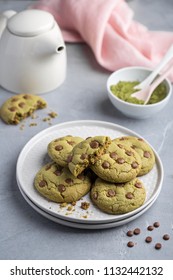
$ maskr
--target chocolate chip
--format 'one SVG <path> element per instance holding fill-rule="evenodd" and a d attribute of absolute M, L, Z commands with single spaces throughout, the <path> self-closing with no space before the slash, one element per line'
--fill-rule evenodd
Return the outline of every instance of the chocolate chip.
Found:
<path fill-rule="evenodd" d="M 138 163 L 137 162 L 133 162 L 131 165 L 133 169 L 139 168 L 138 167 Z"/>
<path fill-rule="evenodd" d="M 126 153 L 125 151 L 126 155 L 131 156 L 133 155 L 133 152 L 131 151 L 126 151 Z"/>
<path fill-rule="evenodd" d="M 134 247 L 135 244 L 133 243 L 135 242 L 129 241 L 127 244 L 128 247 Z"/>
<path fill-rule="evenodd" d="M 67 163 L 73 162 L 72 161 L 73 156 L 72 155 L 68 155 L 67 159 Z"/>
<path fill-rule="evenodd" d="M 10 101 L 15 102 L 19 100 L 19 99 L 15 97 Z"/>
<path fill-rule="evenodd" d="M 141 138 L 138 138 L 139 141 L 145 141 Z"/>
<path fill-rule="evenodd" d="M 107 196 L 109 197 L 113 197 L 117 194 L 116 193 L 114 190 L 110 189 L 107 191 Z"/>
<path fill-rule="evenodd" d="M 98 148 L 100 144 L 99 143 L 98 141 L 94 140 L 90 142 L 90 146 L 93 150 L 94 149 Z"/>
<path fill-rule="evenodd" d="M 85 177 L 83 173 L 80 174 L 76 177 L 81 180 L 84 180 Z"/>
<path fill-rule="evenodd" d="M 135 228 L 134 231 L 135 236 L 136 235 L 140 234 L 141 230 L 139 228 Z"/>
<path fill-rule="evenodd" d="M 68 177 L 65 181 L 67 184 L 72 185 L 73 185 L 73 179 L 69 178 Z"/>
<path fill-rule="evenodd" d="M 130 230 L 125 234 L 128 234 L 126 235 L 130 237 L 133 236 L 133 232 L 134 231 Z"/>
<path fill-rule="evenodd" d="M 147 230 L 151 231 L 155 228 L 151 225 L 147 227 Z"/>
<path fill-rule="evenodd" d="M 88 158 L 88 155 L 86 154 L 82 154 L 80 158 L 81 159 L 83 160 Z"/>
<path fill-rule="evenodd" d="M 152 241 L 152 237 L 148 236 L 147 236 L 145 240 L 146 243 L 151 243 Z"/>
<path fill-rule="evenodd" d="M 142 188 L 142 184 L 139 182 L 137 182 L 133 185 L 137 188 Z"/>
<path fill-rule="evenodd" d="M 63 184 L 60 184 L 57 186 L 59 191 L 62 192 L 63 192 L 67 189 L 66 188 Z"/>
<path fill-rule="evenodd" d="M 17 110 L 17 108 L 15 107 L 11 107 L 7 109 L 12 112 L 13 112 Z"/>
<path fill-rule="evenodd" d="M 117 153 L 115 152 L 111 152 L 110 155 L 111 158 L 113 159 L 117 159 Z"/>
<path fill-rule="evenodd" d="M 56 176 L 60 176 L 63 172 L 62 170 L 58 169 L 54 171 L 54 173 Z"/>
<path fill-rule="evenodd" d="M 104 169 L 108 169 L 110 167 L 110 163 L 108 161 L 104 161 L 102 164 L 102 166 Z"/>
<path fill-rule="evenodd" d="M 21 102 L 17 105 L 21 108 L 23 108 L 25 105 L 25 103 L 23 102 Z"/>
<path fill-rule="evenodd" d="M 118 147 L 122 149 L 123 147 L 124 149 L 124 146 L 120 144 L 117 144 Z"/>
<path fill-rule="evenodd" d="M 45 167 L 45 169 L 46 171 L 50 169 L 52 165 L 50 163 L 49 165 Z"/>
<path fill-rule="evenodd" d="M 146 158 L 150 158 L 151 156 L 150 152 L 146 151 L 144 151 L 143 156 Z"/>
<path fill-rule="evenodd" d="M 64 148 L 63 147 L 62 145 L 59 145 L 55 146 L 55 148 L 56 151 L 60 151 Z"/>
<path fill-rule="evenodd" d="M 158 228 L 160 225 L 160 223 L 158 222 L 156 222 L 152 225 L 156 228 Z"/>
<path fill-rule="evenodd" d="M 67 141 L 68 144 L 72 146 L 76 145 L 75 144 L 75 142 L 73 141 Z"/>
<path fill-rule="evenodd" d="M 26 94 L 26 95 L 23 96 L 24 99 L 32 99 L 32 97 Z"/>
<path fill-rule="evenodd" d="M 93 195 L 93 197 L 96 201 L 98 197 L 98 192 L 95 192 Z"/>
<path fill-rule="evenodd" d="M 155 249 L 159 250 L 160 248 L 161 250 L 162 244 L 160 243 L 156 243 L 155 245 Z"/>
<path fill-rule="evenodd" d="M 45 187 L 47 184 L 45 180 L 43 180 L 39 182 L 39 186 L 41 187 Z"/>
<path fill-rule="evenodd" d="M 119 158 L 115 161 L 119 164 L 122 164 L 126 161 L 122 158 Z"/>
<path fill-rule="evenodd" d="M 168 234 L 164 234 L 163 237 L 163 239 L 167 241 L 168 239 L 169 241 L 170 237 Z"/>
<path fill-rule="evenodd" d="M 126 195 L 127 200 L 128 199 L 132 199 L 133 198 L 133 194 L 130 192 L 129 191 Z"/>

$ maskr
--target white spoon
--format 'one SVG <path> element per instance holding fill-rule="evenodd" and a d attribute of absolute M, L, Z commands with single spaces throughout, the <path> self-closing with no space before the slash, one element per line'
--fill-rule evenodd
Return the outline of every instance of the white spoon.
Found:
<path fill-rule="evenodd" d="M 143 89 L 135 93 L 141 94 L 140 95 L 140 99 L 143 100 L 144 100 L 144 104 L 147 104 L 153 92 L 160 83 L 168 76 L 171 71 L 173 71 L 173 63 L 171 63 L 171 65 L 157 78 L 156 79 L 152 84 L 147 86 Z M 134 94 L 130 95 L 132 96 L 133 95 L 134 97 Z"/>
<path fill-rule="evenodd" d="M 171 46 L 168 50 L 164 56 L 161 61 L 152 73 L 142 82 L 134 87 L 134 89 L 138 89 L 142 90 L 146 88 L 145 87 L 149 86 L 151 83 L 156 77 L 159 73 L 164 67 L 173 57 L 173 45 L 171 45 Z M 134 93 L 130 96 L 135 97 L 141 100 L 145 100 L 141 94 L 140 91 Z"/>

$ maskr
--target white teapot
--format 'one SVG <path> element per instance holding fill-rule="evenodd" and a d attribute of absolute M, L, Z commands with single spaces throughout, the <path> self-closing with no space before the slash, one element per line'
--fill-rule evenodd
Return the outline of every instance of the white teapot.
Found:
<path fill-rule="evenodd" d="M 7 11 L 0 15 L 0 85 L 11 92 L 18 93 L 28 93 L 39 94 L 51 91 L 55 89 L 62 84 L 66 76 L 66 51 L 64 42 L 59 27 L 50 13 L 40 10 L 27 10 L 17 13 L 13 11 Z"/>

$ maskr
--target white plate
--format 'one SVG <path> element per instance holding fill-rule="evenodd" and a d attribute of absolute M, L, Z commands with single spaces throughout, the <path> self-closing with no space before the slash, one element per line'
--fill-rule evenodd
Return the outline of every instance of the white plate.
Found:
<path fill-rule="evenodd" d="M 90 200 L 89 194 L 83 197 L 83 200 L 79 200 L 76 204 L 75 211 L 69 211 L 65 208 L 61 208 L 60 204 L 48 201 L 37 192 L 33 186 L 34 177 L 41 167 L 50 160 L 47 154 L 47 146 L 49 142 L 56 138 L 68 135 L 80 136 L 84 138 L 89 136 L 100 135 L 109 135 L 112 139 L 118 137 L 125 135 L 131 135 L 139 137 L 143 137 L 142 136 L 124 127 L 110 123 L 98 121 L 74 121 L 72 122 L 68 122 L 53 126 L 40 132 L 35 136 L 25 145 L 18 158 L 16 170 L 16 176 L 18 184 L 29 199 L 41 209 L 59 218 L 75 222 L 86 223 L 109 223 L 128 218 L 133 215 L 146 208 L 158 194 L 161 190 L 163 178 L 163 169 L 161 161 L 155 150 L 156 162 L 154 167 L 147 175 L 140 177 L 144 184 L 145 185 L 147 194 L 145 203 L 137 209 L 131 212 L 121 215 L 113 215 L 107 214 L 101 211 L 92 204 Z M 86 201 L 90 202 L 90 206 L 88 210 L 83 210 L 80 206 L 82 201 Z"/>
<path fill-rule="evenodd" d="M 127 223 L 136 219 L 142 215 L 146 211 L 151 207 L 157 198 L 159 194 L 146 206 L 146 208 L 131 216 L 125 219 L 113 222 L 107 223 L 100 223 L 96 224 L 82 223 L 72 222 L 67 220 L 61 219 L 46 212 L 33 203 L 22 190 L 19 186 L 19 189 L 22 195 L 28 204 L 37 212 L 46 218 L 56 223 L 74 228 L 85 229 L 103 229 L 116 227 L 121 226 Z"/>

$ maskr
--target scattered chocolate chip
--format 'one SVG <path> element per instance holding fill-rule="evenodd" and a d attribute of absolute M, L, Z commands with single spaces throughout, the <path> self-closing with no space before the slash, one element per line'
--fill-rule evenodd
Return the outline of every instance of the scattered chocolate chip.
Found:
<path fill-rule="evenodd" d="M 46 184 L 47 184 L 45 180 L 43 180 L 39 182 L 39 186 L 42 187 L 46 186 Z"/>
<path fill-rule="evenodd" d="M 82 202 L 81 204 L 81 208 L 85 210 L 87 210 L 89 208 L 90 204 L 89 202 Z"/>
<path fill-rule="evenodd" d="M 127 200 L 128 199 L 132 199 L 133 198 L 133 194 L 130 192 L 129 191 L 126 195 Z"/>
<path fill-rule="evenodd" d="M 134 247 L 135 244 L 133 243 L 135 242 L 129 241 L 127 244 L 128 247 Z"/>
<path fill-rule="evenodd" d="M 56 151 L 60 151 L 64 148 L 63 147 L 62 145 L 59 145 L 55 146 L 55 148 Z"/>
<path fill-rule="evenodd" d="M 119 158 L 115 161 L 119 164 L 122 164 L 126 161 L 122 158 Z"/>
<path fill-rule="evenodd" d="M 148 151 L 144 151 L 143 157 L 144 156 L 146 158 L 150 158 L 151 156 L 151 155 Z"/>
<path fill-rule="evenodd" d="M 108 161 L 104 161 L 102 164 L 102 166 L 104 169 L 108 169 L 110 167 L 110 163 Z"/>
<path fill-rule="evenodd" d="M 57 186 L 59 191 L 62 192 L 63 192 L 67 189 L 66 188 L 63 184 L 60 184 Z"/>
<path fill-rule="evenodd" d="M 134 232 L 135 235 L 139 235 L 141 231 L 139 228 L 135 228 L 133 232 Z"/>
<path fill-rule="evenodd" d="M 131 165 L 133 169 L 134 167 L 134 169 L 138 168 L 138 163 L 137 162 L 133 162 Z"/>
<path fill-rule="evenodd" d="M 109 197 L 113 197 L 117 194 L 116 193 L 114 190 L 110 189 L 107 191 L 107 196 Z"/>
<path fill-rule="evenodd" d="M 151 231 L 154 230 L 154 227 L 151 225 L 147 227 L 147 230 Z"/>
<path fill-rule="evenodd" d="M 86 154 L 82 154 L 80 157 L 80 159 L 84 160 L 88 158 L 88 155 Z"/>
<path fill-rule="evenodd" d="M 160 243 L 156 243 L 155 245 L 155 249 L 159 250 L 160 248 L 161 250 L 162 244 Z"/>
<path fill-rule="evenodd" d="M 73 185 L 73 179 L 69 178 L 68 177 L 65 181 L 67 184 L 72 185 Z"/>
<path fill-rule="evenodd" d="M 90 142 L 90 146 L 93 150 L 94 149 L 98 148 L 100 144 L 99 143 L 98 141 L 94 140 Z"/>
<path fill-rule="evenodd" d="M 117 159 L 117 153 L 115 152 L 111 152 L 110 155 L 111 158 L 113 159 Z"/>
<path fill-rule="evenodd" d="M 133 237 L 133 232 L 134 231 L 130 230 L 127 232 L 127 236 L 131 237 L 132 235 Z"/>
<path fill-rule="evenodd" d="M 158 228 L 160 225 L 160 223 L 158 222 L 156 222 L 152 225 L 156 228 Z"/>
<path fill-rule="evenodd" d="M 147 244 L 148 243 L 151 243 L 152 241 L 152 237 L 148 236 L 147 236 L 145 240 Z"/>
<path fill-rule="evenodd" d="M 168 239 L 169 241 L 170 237 L 168 234 L 164 234 L 163 237 L 163 239 L 167 241 Z"/>
<path fill-rule="evenodd" d="M 133 185 L 137 188 L 142 188 L 142 184 L 139 182 L 137 182 Z"/>

